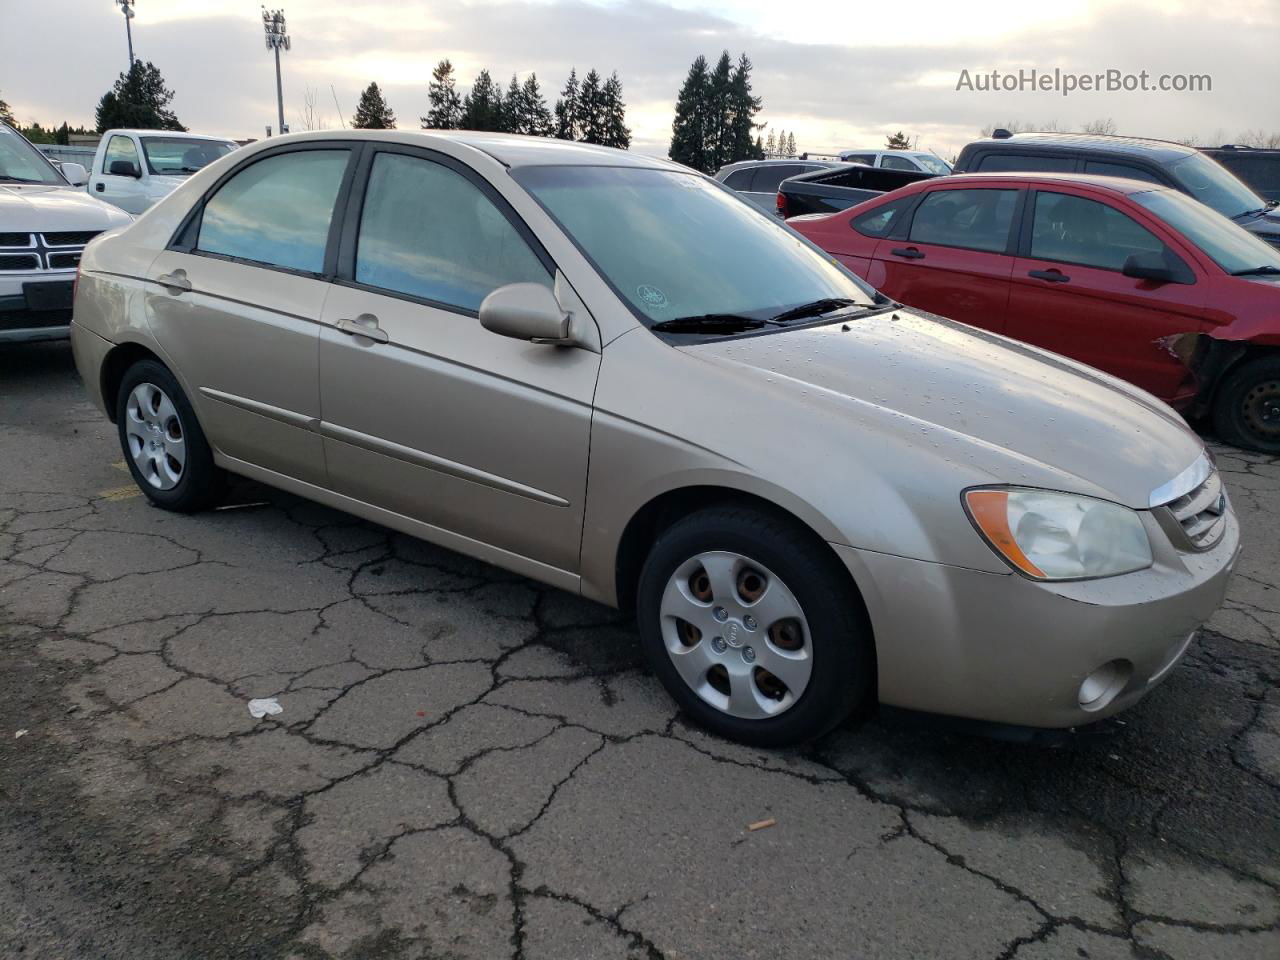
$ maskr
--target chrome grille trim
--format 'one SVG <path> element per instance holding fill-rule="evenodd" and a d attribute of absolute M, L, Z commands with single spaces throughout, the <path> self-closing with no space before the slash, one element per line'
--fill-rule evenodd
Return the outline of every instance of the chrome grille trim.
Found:
<path fill-rule="evenodd" d="M 1199 551 L 1207 550 L 1216 544 L 1225 531 L 1228 503 L 1221 479 L 1217 471 L 1213 470 L 1199 486 L 1158 509 L 1158 514 L 1163 515 L 1162 525 L 1170 534 L 1175 546 L 1182 550 Z"/>
<path fill-rule="evenodd" d="M 88 231 L 64 231 L 35 234 L 11 232 L 0 232 L 0 272 L 40 273 L 71 270 L 77 266 L 86 243 L 103 231 L 92 230 Z"/>

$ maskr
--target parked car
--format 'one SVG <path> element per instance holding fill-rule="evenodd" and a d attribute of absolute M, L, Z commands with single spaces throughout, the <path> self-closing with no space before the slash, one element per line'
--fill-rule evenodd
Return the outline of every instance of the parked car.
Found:
<path fill-rule="evenodd" d="M 1204 445 L 1168 407 L 1113 378 L 1022 344 L 892 304 L 793 231 L 687 167 L 605 147 L 487 134 L 387 130 L 297 134 L 251 145 L 205 168 L 129 228 L 89 245 L 77 289 L 73 344 L 89 395 L 116 422 L 126 462 L 140 488 L 158 507 L 187 512 L 214 504 L 225 472 L 239 473 L 602 602 L 637 610 L 641 642 L 656 673 L 688 716 L 725 735 L 764 745 L 812 737 L 874 701 L 1004 723 L 1071 727 L 1127 708 L 1167 675 L 1221 599 L 1239 547 L 1238 525 Z"/>
<path fill-rule="evenodd" d="M 840 165 L 834 161 L 781 159 L 779 160 L 741 161 L 725 165 L 717 171 L 714 178 L 740 194 L 755 205 L 771 213 L 775 211 L 778 186 L 781 181 L 799 174 L 828 169 Z"/>
<path fill-rule="evenodd" d="M 911 183 L 932 178 L 933 174 L 870 167 L 857 163 L 838 164 L 831 168 L 788 178 L 779 184 L 775 199 L 776 213 L 783 218 L 818 213 L 827 213 L 843 210 Z"/>
<path fill-rule="evenodd" d="M 931 152 L 911 150 L 887 150 L 873 148 L 845 150 L 837 154 L 841 161 L 891 169 L 921 172 L 933 175 L 946 175 L 952 172 L 950 164 Z"/>
<path fill-rule="evenodd" d="M 1089 175 L 976 174 L 922 182 L 837 216 L 791 220 L 791 225 L 887 295 L 916 307 L 1040 346 L 1107 371 L 1192 414 L 1211 413 L 1218 433 L 1227 441 L 1252 450 L 1280 454 L 1280 252 L 1204 206 L 1171 189 L 1139 181 Z"/>
<path fill-rule="evenodd" d="M 74 276 L 85 242 L 102 231 L 132 221 L 128 215 L 85 194 L 73 181 L 83 183 L 87 176 L 82 166 L 70 162 L 62 164 L 61 172 L 13 128 L 0 121 L 0 342 L 59 339 L 69 336 Z"/>
<path fill-rule="evenodd" d="M 1216 148 L 1200 147 L 1203 153 L 1213 158 L 1263 198 L 1274 203 L 1280 203 L 1280 149 L 1251 148 L 1233 145 L 1225 145 Z"/>
<path fill-rule="evenodd" d="M 1267 201 L 1212 158 L 1194 148 L 1173 142 L 1112 136 L 1048 133 L 1011 134 L 998 129 L 991 138 L 972 142 L 961 151 L 954 168 L 954 173 L 987 172 L 1081 173 L 1125 177 L 1174 188 L 1198 200 L 1272 244 L 1280 247 L 1280 214 L 1274 201 Z"/>
<path fill-rule="evenodd" d="M 88 189 L 96 196 L 133 214 L 141 214 L 174 189 L 193 173 L 235 149 L 237 145 L 234 141 L 181 132 L 150 130 L 113 129 L 104 133 L 95 154 Z"/>

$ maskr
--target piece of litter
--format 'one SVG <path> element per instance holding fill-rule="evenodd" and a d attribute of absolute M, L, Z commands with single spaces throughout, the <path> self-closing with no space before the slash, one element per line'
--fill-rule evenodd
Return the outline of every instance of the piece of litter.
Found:
<path fill-rule="evenodd" d="M 777 822 L 775 818 L 769 818 L 749 824 L 747 830 L 750 832 L 768 828 L 774 826 Z"/>
<path fill-rule="evenodd" d="M 17 739 L 25 736 L 30 732 L 26 729 L 20 729 L 14 732 L 14 738 Z"/>
<path fill-rule="evenodd" d="M 283 709 L 274 696 L 273 698 L 254 699 L 248 702 L 248 706 L 249 712 L 253 718 L 258 719 L 268 715 L 276 715 L 281 713 Z"/>
<path fill-rule="evenodd" d="M 420 718 L 425 718 L 426 712 L 422 710 L 416 711 L 416 716 Z"/>

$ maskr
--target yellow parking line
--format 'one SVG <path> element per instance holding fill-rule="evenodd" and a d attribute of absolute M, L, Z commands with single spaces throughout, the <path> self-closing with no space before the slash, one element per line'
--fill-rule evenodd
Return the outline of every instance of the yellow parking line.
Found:
<path fill-rule="evenodd" d="M 141 495 L 142 491 L 134 484 L 127 485 L 102 491 L 98 494 L 98 498 L 109 501 L 120 501 L 130 499 Z"/>
<path fill-rule="evenodd" d="M 128 473 L 128 467 L 124 460 L 120 460 L 115 462 L 109 465 L 116 469 Z"/>

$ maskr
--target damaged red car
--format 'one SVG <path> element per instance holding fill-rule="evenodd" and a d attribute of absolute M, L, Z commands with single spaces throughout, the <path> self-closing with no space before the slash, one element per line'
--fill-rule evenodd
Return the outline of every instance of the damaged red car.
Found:
<path fill-rule="evenodd" d="M 1171 189 L 1140 181 L 1088 175 L 975 174 L 925 180 L 836 214 L 793 218 L 787 223 L 888 296 L 910 305 L 1051 350 L 1127 380 L 1193 417 L 1210 416 L 1220 438 L 1247 449 L 1280 454 L 1280 251 L 1203 205 Z"/>

